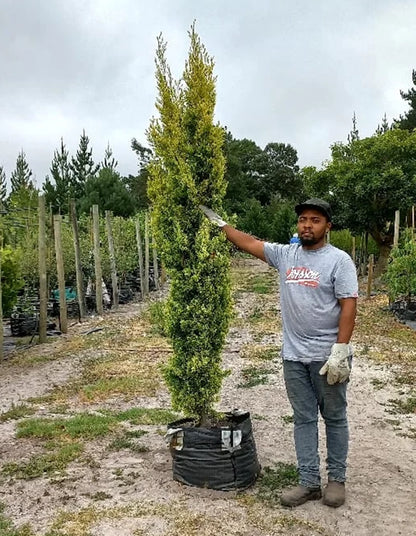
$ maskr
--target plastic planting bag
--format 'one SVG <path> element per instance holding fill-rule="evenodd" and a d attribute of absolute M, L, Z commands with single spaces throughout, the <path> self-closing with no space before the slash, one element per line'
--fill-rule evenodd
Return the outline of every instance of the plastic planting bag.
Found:
<path fill-rule="evenodd" d="M 209 428 L 196 426 L 193 419 L 182 419 L 169 424 L 166 438 L 170 447 L 173 460 L 173 479 L 188 485 L 226 491 L 245 489 L 254 483 L 260 472 L 260 466 L 258 461 L 249 413 L 238 410 L 226 414 L 224 420 L 221 424 Z"/>

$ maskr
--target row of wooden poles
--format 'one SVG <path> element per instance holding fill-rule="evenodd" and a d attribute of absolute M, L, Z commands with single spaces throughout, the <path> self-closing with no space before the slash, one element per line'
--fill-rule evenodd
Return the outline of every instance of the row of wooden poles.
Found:
<path fill-rule="evenodd" d="M 48 301 L 47 278 L 47 263 L 46 207 L 44 195 L 39 196 L 38 215 L 39 232 L 38 237 L 39 259 L 39 343 L 46 342 L 47 338 L 47 313 Z M 65 285 L 64 259 L 62 247 L 62 215 L 53 215 L 54 240 L 56 259 L 59 296 L 60 326 L 61 333 L 67 333 L 68 329 L 67 307 Z M 150 255 L 149 224 L 148 213 L 145 214 L 144 252 L 142 244 L 142 237 L 138 218 L 135 225 L 141 295 L 142 300 L 149 294 Z M 75 260 L 77 295 L 79 310 L 79 319 L 84 321 L 86 314 L 84 280 L 81 264 L 81 252 L 79 240 L 78 223 L 76 214 L 75 201 L 71 199 L 70 206 L 70 218 L 73 232 Z M 95 288 L 96 310 L 99 315 L 103 315 L 103 305 L 102 272 L 100 250 L 99 215 L 99 205 L 93 205 L 92 210 L 93 232 L 93 245 L 95 280 Z M 112 216 L 110 211 L 106 211 L 105 216 L 110 262 L 112 289 L 112 307 L 117 310 L 119 302 L 118 280 L 112 229 Z M 0 257 L 0 361 L 3 357 L 3 326 L 1 280 L 1 255 Z M 152 247 L 155 288 L 159 290 L 159 270 L 156 248 Z M 0 247 L 4 246 L 1 242 Z"/>

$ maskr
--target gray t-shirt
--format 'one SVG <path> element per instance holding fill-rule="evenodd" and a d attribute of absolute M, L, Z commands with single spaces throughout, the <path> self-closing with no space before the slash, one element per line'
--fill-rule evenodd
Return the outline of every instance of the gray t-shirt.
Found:
<path fill-rule="evenodd" d="M 358 297 L 358 284 L 355 266 L 348 254 L 329 244 L 315 250 L 307 250 L 298 244 L 283 245 L 265 242 L 264 251 L 267 262 L 278 270 L 280 275 L 280 297 L 283 326 L 283 340 L 282 355 L 284 359 L 306 362 L 326 360 L 337 338 L 340 309 L 338 299 L 343 298 Z"/>

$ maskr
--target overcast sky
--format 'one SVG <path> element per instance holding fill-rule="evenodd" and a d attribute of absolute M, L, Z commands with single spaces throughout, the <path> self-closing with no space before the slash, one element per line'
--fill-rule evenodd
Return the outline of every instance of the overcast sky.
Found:
<path fill-rule="evenodd" d="M 71 156 L 76 153 L 82 129 L 89 136 L 95 162 L 101 161 L 108 142 L 112 148 L 122 175 L 137 172 L 136 158 L 130 147 L 132 137 L 147 145 L 145 132 L 155 111 L 156 86 L 154 75 L 154 61 L 157 35 L 162 32 L 168 44 L 167 58 L 175 77 L 181 76 L 189 47 L 188 31 L 194 19 L 198 33 L 215 62 L 218 79 L 216 117 L 237 138 L 250 138 L 263 148 L 269 142 L 290 143 L 298 152 L 300 166 L 319 165 L 330 156 L 329 146 L 336 141 L 345 141 L 355 112 L 361 137 L 371 136 L 385 113 L 389 122 L 408 109 L 399 92 L 412 87 L 411 73 L 416 67 L 416 0 L 53 0 L 0 0 L 0 162 L 9 178 L 19 153 L 23 148 L 39 188 L 48 173 L 53 154 L 62 136 Z"/>

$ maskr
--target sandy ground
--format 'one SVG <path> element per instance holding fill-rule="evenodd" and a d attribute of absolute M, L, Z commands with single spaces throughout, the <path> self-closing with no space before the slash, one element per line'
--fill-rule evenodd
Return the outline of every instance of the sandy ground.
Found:
<path fill-rule="evenodd" d="M 401 388 L 394 380 L 395 370 L 387 365 L 376 364 L 366 358 L 362 343 L 355 341 L 356 355 L 349 390 L 349 413 L 351 437 L 346 504 L 337 510 L 331 509 L 318 502 L 308 503 L 292 510 L 264 505 L 256 497 L 256 486 L 242 493 L 226 493 L 183 486 L 173 481 L 170 455 L 163 439 L 163 427 L 139 426 L 148 432 L 141 441 L 150 450 L 139 454 L 126 450 L 112 452 L 107 449 L 108 438 L 88 442 L 84 459 L 70 464 L 65 473 L 30 480 L 2 477 L 0 481 L 0 502 L 5 505 L 4 515 L 18 528 L 28 522 L 35 536 L 149 536 L 206 534 L 259 536 L 286 535 L 369 536 L 416 535 L 416 415 L 388 414 L 387 402 L 402 395 Z M 266 364 L 273 369 L 266 384 L 247 389 L 237 387 L 241 380 L 241 371 L 248 365 L 243 353 L 248 344 L 269 346 L 280 343 L 281 333 L 267 334 L 259 339 L 253 329 L 241 323 L 264 297 L 251 293 L 240 292 L 236 301 L 238 325 L 230 330 L 224 354 L 224 366 L 233 372 L 224 382 L 219 409 L 243 408 L 251 412 L 259 459 L 262 466 L 273 466 L 276 462 L 295 463 L 291 424 L 283 419 L 291 414 L 283 383 L 280 359 Z M 57 385 L 62 385 L 78 376 L 88 353 L 84 352 L 61 357 L 50 362 L 21 366 L 12 357 L 1 365 L 0 408 L 3 412 L 33 396 L 41 396 Z M 42 447 L 34 441 L 15 438 L 16 420 L 9 420 L 0 424 L 0 464 L 28 458 L 41 451 Z M 136 406 L 169 408 L 169 394 L 162 388 L 156 396 L 126 401 L 115 399 L 90 407 L 72 400 L 71 411 L 99 410 L 105 406 L 121 409 Z M 140 314 L 143 304 L 128 304 L 110 317 L 121 322 Z M 72 327 L 67 338 L 86 330 L 99 320 L 93 319 L 87 324 Z M 36 405 L 37 416 L 52 416 L 52 405 Z M 256 261 L 245 261 L 252 271 L 268 271 L 269 267 Z M 321 422 L 321 457 L 324 482 L 325 439 Z M 65 339 L 45 346 L 45 353 L 61 349 Z M 86 464 L 85 457 L 95 461 Z M 68 519 L 62 522 L 66 512 Z"/>

